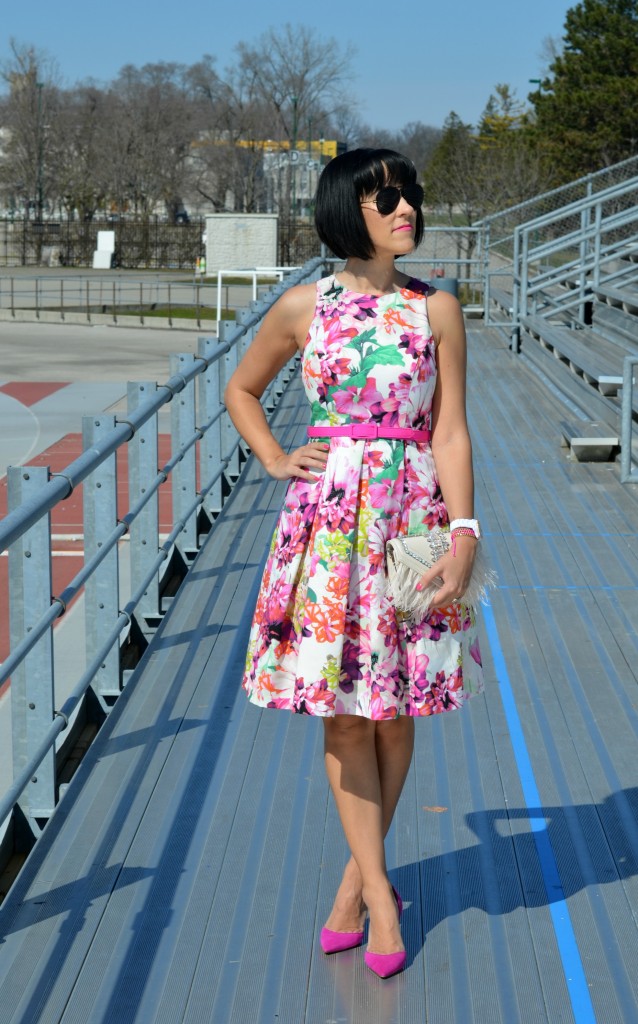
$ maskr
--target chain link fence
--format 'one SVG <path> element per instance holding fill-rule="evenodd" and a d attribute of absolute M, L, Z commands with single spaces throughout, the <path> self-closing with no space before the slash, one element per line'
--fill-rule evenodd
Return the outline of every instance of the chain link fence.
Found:
<path fill-rule="evenodd" d="M 514 232 L 518 226 L 626 181 L 638 175 L 638 155 L 585 176 L 483 219 L 476 224 L 489 232 L 489 249 L 493 267 L 512 261 Z M 550 241 L 554 225 L 539 231 L 536 241 Z M 571 230 L 577 231 L 580 226 L 580 214 L 575 214 L 572 219 Z M 616 213 L 624 209 L 628 200 L 617 200 Z M 565 222 L 561 226 L 561 233 L 565 233 L 569 226 Z"/>
<path fill-rule="evenodd" d="M 93 220 L 89 222 L 63 221 L 0 220 L 0 266 L 62 266 L 74 268 L 91 267 L 99 231 L 113 231 L 115 235 L 115 266 L 136 269 L 193 269 L 196 261 L 203 253 L 202 235 L 205 229 L 205 222 L 201 220 L 175 225 L 154 218 L 144 221 L 128 221 Z"/>
<path fill-rule="evenodd" d="M 154 218 L 144 221 L 124 220 L 120 221 L 98 220 L 83 223 L 71 220 L 58 222 L 8 219 L 0 220 L 0 266 L 46 266 L 78 268 L 91 268 L 99 231 L 113 231 L 115 235 L 115 251 L 114 266 L 126 269 L 166 269 L 193 270 L 198 259 L 204 255 L 203 235 L 206 229 L 205 219 L 199 219 L 176 225 Z M 278 264 L 288 266 L 302 265 L 320 254 L 320 244 L 311 221 L 306 218 L 279 222 Z"/>

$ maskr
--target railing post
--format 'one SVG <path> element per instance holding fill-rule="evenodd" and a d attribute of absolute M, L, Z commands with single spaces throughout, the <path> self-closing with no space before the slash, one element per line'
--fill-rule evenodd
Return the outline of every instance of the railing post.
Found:
<path fill-rule="evenodd" d="M 48 629 L 12 673 L 10 690 L 11 697 L 13 763 L 13 777 L 17 778 L 51 724 L 54 716 L 54 678 L 52 629 Z M 8 558 L 10 635 L 12 648 L 16 646 L 50 607 L 52 591 L 50 514 L 46 514 L 11 547 Z M 41 830 L 40 819 L 49 819 L 55 807 L 55 750 L 51 748 L 19 800 L 19 804 L 34 835 L 38 836 Z M 49 480 L 49 467 L 10 467 L 7 472 L 8 506 L 10 512 L 33 497 Z"/>
<path fill-rule="evenodd" d="M 171 476 L 172 486 L 173 519 L 174 523 L 183 518 L 196 495 L 196 456 L 195 447 L 191 446 L 174 468 Z M 172 454 L 174 455 L 194 434 L 196 424 L 195 409 L 195 384 L 192 380 L 183 390 L 174 395 L 171 404 L 171 424 Z M 195 512 L 189 516 L 175 544 L 187 561 L 197 550 L 197 516 Z M 195 357 L 192 353 L 178 353 L 170 356 L 170 368 L 171 376 L 182 373 L 190 369 Z"/>
<path fill-rule="evenodd" d="M 130 505 L 134 504 L 146 494 L 157 476 L 158 468 L 158 418 L 156 414 L 138 428 L 134 436 L 128 444 L 128 472 Z M 147 573 L 159 550 L 159 510 L 158 496 L 156 491 L 130 526 L 130 553 L 131 593 L 136 593 Z M 152 633 L 159 622 L 159 573 L 156 573 L 144 592 L 136 611 L 138 622 L 143 633 Z M 127 407 L 130 414 L 157 391 L 156 382 L 127 382 Z"/>
<path fill-rule="evenodd" d="M 638 472 L 632 472 L 631 468 L 632 456 L 632 418 L 633 396 L 633 375 L 634 369 L 638 364 L 638 357 L 626 356 L 623 365 L 623 379 L 621 425 L 621 483 L 638 483 Z"/>
<path fill-rule="evenodd" d="M 512 320 L 511 339 L 511 348 L 513 352 L 520 353 L 520 336 L 521 332 L 520 321 L 520 292 L 521 284 L 520 249 L 520 236 L 521 232 L 519 228 L 515 228 L 514 235 L 513 268 Z"/>
<path fill-rule="evenodd" d="M 226 412 L 222 418 L 222 457 L 230 456 L 227 468 L 227 474 L 235 480 L 239 474 L 239 450 L 236 446 L 237 434 L 229 415 Z M 237 366 L 237 345 L 233 344 L 229 350 L 218 362 L 220 370 L 220 393 L 223 397 L 226 384 Z M 219 337 L 221 342 L 226 342 L 231 334 L 237 331 L 236 324 L 226 321 L 222 321 L 219 326 Z"/>
<path fill-rule="evenodd" d="M 217 290 L 216 297 L 217 301 L 216 322 L 217 331 L 219 336 L 222 317 L 222 282 L 223 272 L 220 268 L 217 273 Z"/>
<path fill-rule="evenodd" d="M 220 392 L 219 359 L 213 363 L 199 376 L 198 405 L 199 421 L 201 425 L 209 421 L 219 409 L 222 399 Z M 222 426 L 221 417 L 205 432 L 199 447 L 199 462 L 201 487 L 207 482 L 220 464 L 222 459 Z M 204 499 L 203 507 L 212 519 L 222 510 L 222 477 L 220 476 Z M 218 341 L 215 337 L 203 336 L 198 339 L 198 355 L 204 358 L 209 358 L 214 354 Z"/>
<path fill-rule="evenodd" d="M 581 210 L 581 223 L 580 227 L 581 237 L 579 251 L 581 270 L 579 280 L 579 296 L 580 300 L 579 309 L 579 319 L 581 324 L 584 324 L 586 319 L 585 311 L 586 293 L 587 288 L 586 275 L 587 258 L 589 250 L 589 231 L 591 224 L 591 206 L 587 205 Z"/>
<path fill-rule="evenodd" d="M 94 556 L 117 524 L 117 458 L 114 452 L 92 472 L 83 485 L 84 548 L 86 560 Z M 85 616 L 87 665 L 94 656 L 119 614 L 119 560 L 117 547 L 115 545 L 85 583 Z M 121 690 L 120 655 L 119 644 L 115 643 L 102 663 L 93 682 L 93 689 L 104 711 L 108 712 Z M 115 428 L 115 417 L 103 414 L 96 417 L 85 416 L 82 421 L 83 447 L 85 452 Z"/>
<path fill-rule="evenodd" d="M 251 301 L 249 308 L 237 310 L 235 317 L 236 326 L 243 327 L 253 317 L 256 310 L 259 311 L 263 308 L 263 302 L 259 301 Z M 258 327 L 252 326 L 244 330 L 239 342 L 238 359 L 244 355 L 247 349 L 252 342 L 257 331 Z"/>
<path fill-rule="evenodd" d="M 594 251 L 593 280 L 593 286 L 594 290 L 600 285 L 601 261 L 602 233 L 602 202 L 597 202 L 595 206 L 595 228 Z"/>
<path fill-rule="evenodd" d="M 480 247 L 483 266 L 483 292 L 484 324 L 487 326 L 491 325 L 490 310 L 490 226 L 489 221 L 480 224 Z"/>

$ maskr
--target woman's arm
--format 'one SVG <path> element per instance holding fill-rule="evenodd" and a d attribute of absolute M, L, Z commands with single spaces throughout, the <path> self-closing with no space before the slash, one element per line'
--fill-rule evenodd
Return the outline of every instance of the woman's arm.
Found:
<path fill-rule="evenodd" d="M 436 343 L 437 379 L 432 411 L 432 451 L 441 490 L 450 521 L 459 518 L 473 518 L 474 498 L 474 486 L 471 443 L 466 418 L 466 339 L 462 311 L 458 300 L 448 293 L 439 290 L 427 301 L 430 322 Z M 455 554 L 448 552 L 422 580 L 424 585 L 437 576 L 442 578 L 443 584 L 434 601 L 434 606 L 444 606 L 464 592 L 468 585 L 478 540 L 468 536 L 458 536 L 455 540 Z"/>
<path fill-rule="evenodd" d="M 269 427 L 260 399 L 268 385 L 288 361 L 303 347 L 314 312 L 316 297 L 315 285 L 301 285 L 286 291 L 266 315 L 259 331 L 227 385 L 224 398 L 235 427 L 270 474 L 277 479 L 288 479 L 295 475 L 311 481 L 317 478 L 310 470 L 320 471 L 325 468 L 328 446 L 323 443 L 312 442 L 289 454 L 282 449 Z"/>

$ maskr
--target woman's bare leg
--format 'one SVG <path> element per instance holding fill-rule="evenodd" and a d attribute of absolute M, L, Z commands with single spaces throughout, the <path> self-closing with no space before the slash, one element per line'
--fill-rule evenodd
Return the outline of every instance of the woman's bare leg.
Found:
<path fill-rule="evenodd" d="M 402 948 L 396 917 L 396 906 L 387 882 L 383 840 L 389 828 L 409 767 L 413 748 L 414 722 L 406 717 L 377 723 L 349 715 L 325 721 L 326 769 L 352 855 L 347 866 L 326 926 L 336 931 L 355 931 L 363 927 L 364 898 L 371 911 L 370 949 L 376 952 L 391 952 Z"/>
<path fill-rule="evenodd" d="M 406 715 L 394 720 L 375 722 L 375 740 L 382 797 L 382 824 L 384 838 L 389 829 L 410 767 L 414 744 L 414 720 Z M 364 908 L 361 897 L 362 879 L 356 860 L 351 856 L 344 870 L 342 881 L 337 892 L 330 917 L 326 923 L 327 927 L 340 931 L 360 930 L 363 923 Z"/>

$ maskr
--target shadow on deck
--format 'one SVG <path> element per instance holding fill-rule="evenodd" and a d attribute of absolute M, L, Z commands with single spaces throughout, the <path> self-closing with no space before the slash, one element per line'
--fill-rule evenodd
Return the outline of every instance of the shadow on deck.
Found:
<path fill-rule="evenodd" d="M 252 608 L 283 488 L 250 467 L 204 547 L 138 671 L 112 713 L 0 911 L 0 1002 L 4 1024 L 195 1022 L 254 1024 L 418 1024 L 540 1024 L 544 1022 L 634 1022 L 638 1017 L 638 776 L 636 770 L 638 623 L 638 507 L 635 490 L 619 485 L 616 466 L 576 464 L 560 446 L 561 407 L 504 345 L 498 330 L 471 330 L 469 406 L 477 470 L 477 507 L 500 584 L 482 618 L 487 697 L 474 699 L 463 712 L 418 723 L 415 759 L 387 846 L 391 877 L 407 903 L 403 929 L 410 961 L 406 973 L 383 983 L 364 968 L 362 950 L 324 958 L 317 939 L 347 853 L 323 774 L 321 723 L 309 719 L 255 709 L 238 690 Z M 291 444 L 303 437 L 306 408 L 293 400 L 278 413 L 280 437 Z"/>

